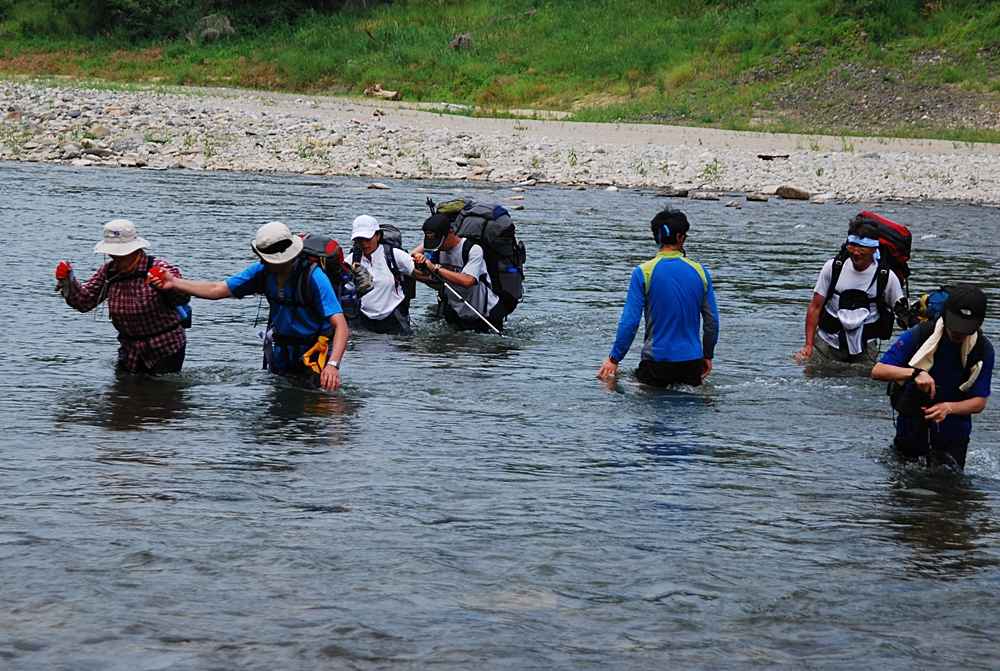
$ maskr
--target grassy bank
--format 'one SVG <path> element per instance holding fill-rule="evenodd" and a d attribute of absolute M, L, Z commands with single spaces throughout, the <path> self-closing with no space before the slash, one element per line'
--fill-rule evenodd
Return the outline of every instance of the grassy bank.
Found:
<path fill-rule="evenodd" d="M 357 94 L 373 83 L 402 92 L 405 100 L 465 103 L 489 110 L 524 107 L 572 111 L 577 119 L 603 121 L 655 121 L 727 128 L 930 137 L 967 141 L 1000 141 L 1000 3 L 954 0 L 909 3 L 905 0 L 731 0 L 727 2 L 610 0 L 398 0 L 366 10 L 324 14 L 309 12 L 261 26 L 234 24 L 235 34 L 213 43 L 190 42 L 183 34 L 155 39 L 126 39 L 111 26 L 91 34 L 59 20 L 58 2 L 10 3 L 2 10 L 0 70 L 11 73 L 56 74 L 129 82 L 229 86 L 298 92 Z M 458 34 L 471 35 L 471 50 L 448 48 Z"/>

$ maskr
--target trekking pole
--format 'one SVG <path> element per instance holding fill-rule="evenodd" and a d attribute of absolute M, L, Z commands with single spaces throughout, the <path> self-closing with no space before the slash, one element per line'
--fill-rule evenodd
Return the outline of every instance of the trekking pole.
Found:
<path fill-rule="evenodd" d="M 437 271 L 432 271 L 424 264 L 422 269 L 425 269 L 443 285 L 446 289 L 450 291 L 453 296 L 459 300 L 466 306 L 494 332 L 501 337 L 504 337 L 501 331 L 496 327 L 460 295 Z"/>

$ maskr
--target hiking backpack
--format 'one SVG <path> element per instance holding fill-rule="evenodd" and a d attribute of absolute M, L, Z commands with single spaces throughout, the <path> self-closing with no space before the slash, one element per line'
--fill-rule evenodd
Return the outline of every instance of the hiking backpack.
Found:
<path fill-rule="evenodd" d="M 908 279 L 911 273 L 908 264 L 912 248 L 912 235 L 908 228 L 902 225 L 868 211 L 863 211 L 855 217 L 854 221 L 867 221 L 874 224 L 877 228 L 881 254 L 886 260 L 890 269 L 895 272 L 904 291 L 904 295 L 908 296 Z"/>
<path fill-rule="evenodd" d="M 903 328 L 911 328 L 916 325 L 928 322 L 935 323 L 942 314 L 944 305 L 952 286 L 943 286 L 936 290 L 922 295 L 911 303 L 905 299 L 901 299 L 894 310 L 898 324 Z"/>
<path fill-rule="evenodd" d="M 337 241 L 324 235 L 307 233 L 299 235 L 303 240 L 303 248 L 298 257 L 308 262 L 305 269 L 297 274 L 297 285 L 295 289 L 295 296 L 302 297 L 307 296 L 308 282 L 312 275 L 311 264 L 317 265 L 324 271 L 331 283 L 338 301 L 341 302 L 344 286 L 350 277 L 350 267 L 345 263 L 343 249 Z M 300 299 L 303 305 L 307 307 L 312 307 L 308 300 Z"/>
<path fill-rule="evenodd" d="M 455 234 L 481 247 L 492 287 L 508 315 L 513 312 L 523 298 L 524 264 L 526 260 L 526 252 L 524 244 L 515 238 L 515 226 L 507 210 L 498 205 L 483 204 L 468 200 L 449 201 L 436 208 L 428 197 L 427 202 L 432 212 L 453 218 Z M 463 259 L 468 260 L 468 244 L 463 250 Z"/>

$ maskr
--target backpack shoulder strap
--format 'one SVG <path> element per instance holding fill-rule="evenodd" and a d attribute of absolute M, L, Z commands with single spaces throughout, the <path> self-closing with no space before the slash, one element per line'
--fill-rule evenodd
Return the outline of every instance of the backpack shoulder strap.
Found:
<path fill-rule="evenodd" d="M 382 246 L 387 265 L 394 278 L 395 283 L 397 287 L 400 287 L 402 283 L 402 274 L 395 259 L 392 246 L 382 242 Z"/>
<path fill-rule="evenodd" d="M 468 260 L 470 255 L 471 249 L 475 244 L 471 239 L 466 238 L 464 241 L 462 251 L 463 267 L 468 264 Z"/>
<path fill-rule="evenodd" d="M 833 260 L 833 265 L 831 271 L 831 277 L 824 303 L 824 308 L 830 300 L 835 292 L 837 284 L 845 263 L 849 257 L 845 243 Z"/>
<path fill-rule="evenodd" d="M 315 313 L 315 307 L 309 298 L 310 292 L 310 280 L 314 271 L 319 266 L 316 262 L 311 260 L 303 262 L 293 275 L 291 279 L 293 290 L 292 303 L 310 310 Z"/>
<path fill-rule="evenodd" d="M 882 254 L 876 270 L 876 275 L 875 279 L 876 287 L 876 303 L 878 311 L 882 311 L 886 308 L 884 296 L 889 280 L 889 275 L 891 271 L 886 254 Z"/>
<path fill-rule="evenodd" d="M 911 330 L 918 350 L 931 336 L 935 329 L 936 321 L 932 320 L 927 320 L 920 323 L 910 329 Z"/>

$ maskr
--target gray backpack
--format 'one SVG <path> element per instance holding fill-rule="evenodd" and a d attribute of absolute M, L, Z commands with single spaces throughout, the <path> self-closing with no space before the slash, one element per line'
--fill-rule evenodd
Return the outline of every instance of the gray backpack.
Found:
<path fill-rule="evenodd" d="M 468 202 L 458 213 L 454 222 L 454 229 L 457 236 L 471 241 L 483 249 L 488 274 L 494 291 L 503 305 L 507 314 L 512 313 L 523 297 L 524 265 L 526 258 L 524 243 L 516 240 L 514 224 L 507 210 L 501 206 Z"/>

